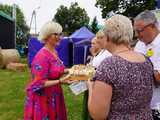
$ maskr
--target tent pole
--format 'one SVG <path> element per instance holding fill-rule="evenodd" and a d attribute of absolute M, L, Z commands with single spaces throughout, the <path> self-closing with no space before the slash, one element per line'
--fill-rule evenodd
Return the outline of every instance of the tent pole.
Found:
<path fill-rule="evenodd" d="M 86 64 L 87 52 L 88 45 L 87 47 L 85 44 L 84 49 L 84 64 Z"/>
<path fill-rule="evenodd" d="M 70 51 L 69 56 L 69 67 L 73 66 L 74 62 L 74 46 L 72 38 L 69 38 L 69 53 Z"/>

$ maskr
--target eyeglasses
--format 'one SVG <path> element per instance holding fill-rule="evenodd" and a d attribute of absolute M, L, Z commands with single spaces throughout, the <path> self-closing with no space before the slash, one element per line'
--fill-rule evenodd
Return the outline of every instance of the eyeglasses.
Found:
<path fill-rule="evenodd" d="M 62 36 L 62 33 L 52 33 L 52 35 L 58 36 Z"/>
<path fill-rule="evenodd" d="M 135 29 L 136 32 L 139 33 L 143 32 L 145 29 L 146 28 L 154 24 L 149 24 L 145 26 L 144 27 L 139 29 Z"/>

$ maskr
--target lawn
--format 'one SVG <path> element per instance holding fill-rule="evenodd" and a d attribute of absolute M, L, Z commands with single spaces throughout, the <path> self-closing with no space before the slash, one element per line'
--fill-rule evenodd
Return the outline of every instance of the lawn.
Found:
<path fill-rule="evenodd" d="M 0 120 L 22 120 L 23 118 L 23 110 L 25 95 L 25 87 L 27 83 L 29 76 L 29 70 L 27 69 L 26 68 L 25 72 L 17 72 L 1 69 L 0 70 Z M 67 85 L 63 85 L 64 92 L 65 96 L 65 101 L 67 106 L 68 116 L 68 120 L 82 120 L 81 113 L 82 115 L 82 109 L 83 95 L 76 96 L 72 94 Z M 21 61 L 25 63 L 27 61 L 24 59 Z"/>

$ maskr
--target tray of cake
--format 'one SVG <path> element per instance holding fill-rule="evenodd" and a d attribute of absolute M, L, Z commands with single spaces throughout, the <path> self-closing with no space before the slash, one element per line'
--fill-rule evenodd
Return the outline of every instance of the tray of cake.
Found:
<path fill-rule="evenodd" d="M 79 64 L 81 65 L 74 65 L 72 68 L 68 69 L 68 74 L 67 74 L 62 77 L 62 79 L 69 80 L 73 80 L 77 81 L 84 80 L 88 80 L 92 79 L 93 75 L 94 77 L 95 71 L 94 67 L 93 67 L 89 65 L 83 65 Z"/>

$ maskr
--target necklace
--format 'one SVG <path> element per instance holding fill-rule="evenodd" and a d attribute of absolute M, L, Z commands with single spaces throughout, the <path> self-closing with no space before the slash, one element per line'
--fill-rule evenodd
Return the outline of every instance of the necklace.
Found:
<path fill-rule="evenodd" d="M 123 53 L 131 50 L 129 49 L 125 49 L 127 50 L 123 50 L 115 52 L 114 54 L 118 54 Z"/>
<path fill-rule="evenodd" d="M 58 56 L 58 52 L 57 54 L 56 50 L 52 49 L 54 50 L 50 50 L 49 48 L 45 47 L 44 48 L 52 54 L 56 60 L 62 64 L 63 64 L 63 63 L 59 57 Z"/>

